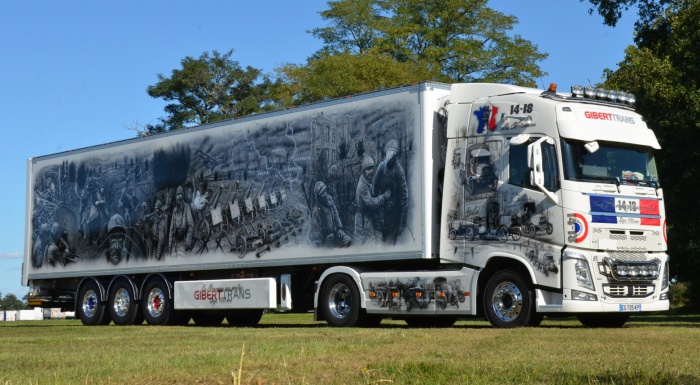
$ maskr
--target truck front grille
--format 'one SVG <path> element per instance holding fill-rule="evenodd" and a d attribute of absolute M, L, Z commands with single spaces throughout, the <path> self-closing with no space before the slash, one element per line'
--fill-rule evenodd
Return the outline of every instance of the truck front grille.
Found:
<path fill-rule="evenodd" d="M 614 284 L 603 284 L 603 292 L 611 297 L 620 298 L 643 297 L 647 297 L 653 294 L 655 290 L 655 286 L 650 284 L 648 285 L 644 284 L 636 285 Z"/>

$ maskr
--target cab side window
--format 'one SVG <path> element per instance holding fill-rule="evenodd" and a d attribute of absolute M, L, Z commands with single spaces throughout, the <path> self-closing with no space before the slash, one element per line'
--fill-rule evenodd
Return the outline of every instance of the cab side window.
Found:
<path fill-rule="evenodd" d="M 532 138 L 525 143 L 518 145 L 511 145 L 509 151 L 509 166 L 510 170 L 508 183 L 517 186 L 530 189 L 537 189 L 537 187 L 532 185 L 530 179 L 530 170 L 528 167 L 528 146 L 540 138 Z M 557 190 L 557 173 L 556 152 L 553 144 L 542 143 L 542 156 L 544 176 L 544 185 L 546 189 L 553 192 Z"/>

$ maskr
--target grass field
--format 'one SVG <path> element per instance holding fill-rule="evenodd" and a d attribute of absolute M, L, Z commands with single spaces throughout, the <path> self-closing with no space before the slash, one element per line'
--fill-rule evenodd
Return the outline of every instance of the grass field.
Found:
<path fill-rule="evenodd" d="M 252 328 L 153 327 L 145 326 L 118 327 L 114 326 L 84 327 L 77 321 L 33 321 L 0 323 L 0 385 L 9 384 L 236 384 L 242 359 L 241 380 L 243 384 L 614 384 L 700 384 L 700 316 L 660 316 L 634 317 L 621 329 L 586 329 L 573 319 L 545 319 L 541 327 L 506 330 L 492 328 L 484 321 L 459 321 L 454 327 L 445 329 L 408 329 L 402 321 L 385 320 L 378 328 L 335 329 L 313 321 L 311 315 L 265 314 L 259 326 Z"/>

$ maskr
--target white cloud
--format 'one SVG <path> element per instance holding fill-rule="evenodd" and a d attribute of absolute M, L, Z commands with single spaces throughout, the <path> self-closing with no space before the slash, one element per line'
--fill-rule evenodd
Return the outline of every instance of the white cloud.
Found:
<path fill-rule="evenodd" d="M 0 251 L 0 260 L 23 259 L 23 254 L 19 252 L 4 252 Z"/>

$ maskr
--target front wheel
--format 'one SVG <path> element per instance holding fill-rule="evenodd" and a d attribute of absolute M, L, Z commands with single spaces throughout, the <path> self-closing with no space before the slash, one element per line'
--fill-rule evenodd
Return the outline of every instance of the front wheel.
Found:
<path fill-rule="evenodd" d="M 357 325 L 360 317 L 360 297 L 358 288 L 352 278 L 343 274 L 335 274 L 328 277 L 324 285 L 320 301 L 321 310 L 323 313 L 328 324 L 335 327 L 351 327 Z"/>
<path fill-rule="evenodd" d="M 484 304 L 486 317 L 494 327 L 505 328 L 509 328 L 527 326 L 532 324 L 535 316 L 534 299 L 534 293 L 520 275 L 512 271 L 505 270 L 495 274 L 489 281 L 484 292 Z"/>

